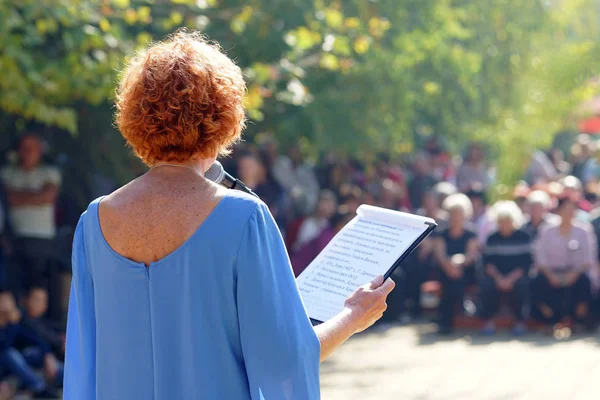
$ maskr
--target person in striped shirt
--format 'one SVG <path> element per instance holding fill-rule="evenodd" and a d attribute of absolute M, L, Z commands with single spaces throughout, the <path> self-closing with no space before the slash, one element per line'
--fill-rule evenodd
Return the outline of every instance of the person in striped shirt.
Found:
<path fill-rule="evenodd" d="M 497 314 L 502 296 L 507 295 L 510 306 L 515 316 L 514 334 L 519 335 L 525 333 L 524 316 L 523 310 L 529 285 L 528 272 L 532 264 L 531 245 L 531 236 L 521 229 L 523 221 L 523 215 L 517 204 L 512 201 L 500 201 L 494 205 L 490 211 L 490 218 L 496 222 L 497 230 L 488 237 L 483 253 L 484 273 L 480 287 L 483 310 L 481 315 L 487 322 L 483 330 L 483 334 L 495 334 L 495 326 L 493 318 Z"/>

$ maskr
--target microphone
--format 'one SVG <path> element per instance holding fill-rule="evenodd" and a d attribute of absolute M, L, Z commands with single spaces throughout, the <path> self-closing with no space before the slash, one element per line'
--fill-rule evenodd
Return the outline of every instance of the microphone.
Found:
<path fill-rule="evenodd" d="M 221 185 L 229 189 L 235 189 L 240 190 L 256 197 L 260 197 L 256 194 L 241 181 L 228 173 L 224 169 L 222 165 L 219 161 L 215 161 L 207 171 L 205 172 L 204 177 L 209 180 Z"/>

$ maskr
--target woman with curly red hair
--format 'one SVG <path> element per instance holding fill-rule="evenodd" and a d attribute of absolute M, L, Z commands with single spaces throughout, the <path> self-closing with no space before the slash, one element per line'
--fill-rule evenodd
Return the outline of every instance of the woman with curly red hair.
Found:
<path fill-rule="evenodd" d="M 304 309 L 280 234 L 265 203 L 241 192 L 229 191 L 203 178 L 204 172 L 239 139 L 246 120 L 242 102 L 246 86 L 240 69 L 215 46 L 196 34 L 181 32 L 135 56 L 126 67 L 118 89 L 116 124 L 129 145 L 151 170 L 108 196 L 94 201 L 80 219 L 73 244 L 73 280 L 68 320 L 64 400 L 265 399 L 319 399 L 319 362 L 354 333 L 363 330 L 380 317 L 393 282 L 380 279 L 360 289 L 347 300 L 344 312 L 313 329 Z"/>

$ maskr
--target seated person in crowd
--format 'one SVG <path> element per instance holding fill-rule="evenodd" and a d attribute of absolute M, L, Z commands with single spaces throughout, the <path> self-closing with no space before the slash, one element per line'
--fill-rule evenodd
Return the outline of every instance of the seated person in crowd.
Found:
<path fill-rule="evenodd" d="M 550 197 L 546 192 L 539 190 L 534 190 L 528 195 L 527 199 L 529 214 L 529 219 L 525 224 L 522 229 L 527 232 L 533 242 L 537 237 L 539 232 L 546 226 L 556 221 L 558 217 L 550 212 L 552 202 Z"/>
<path fill-rule="evenodd" d="M 13 399 L 14 391 L 11 385 L 8 381 L 0 381 L 0 400 L 9 400 Z"/>
<path fill-rule="evenodd" d="M 420 204 L 420 208 L 416 210 L 416 214 L 434 219 L 438 225 L 438 231 L 446 227 L 448 216 L 446 211 L 441 208 L 442 201 L 446 198 L 444 196 L 443 200 L 440 195 L 433 189 L 431 189 L 424 193 L 422 200 Z"/>
<path fill-rule="evenodd" d="M 479 255 L 477 236 L 475 232 L 467 227 L 468 222 L 472 214 L 472 206 L 468 197 L 463 194 L 457 193 L 446 198 L 442 206 L 449 214 L 448 227 L 439 231 L 436 235 L 434 247 L 435 258 L 440 268 L 442 289 L 442 296 L 440 300 L 439 311 L 440 315 L 439 322 L 439 334 L 450 334 L 453 330 L 453 322 L 457 306 L 462 306 L 466 286 L 475 283 L 475 265 Z"/>
<path fill-rule="evenodd" d="M 480 287 L 483 310 L 481 316 L 487 321 L 483 334 L 495 334 L 495 325 L 493 319 L 498 310 L 502 293 L 508 294 L 510 305 L 515 316 L 516 322 L 513 328 L 513 334 L 518 335 L 525 333 L 524 316 L 524 308 L 528 286 L 528 273 L 532 262 L 530 236 L 525 232 L 519 229 L 522 224 L 523 216 L 517 204 L 511 201 L 500 201 L 491 208 L 491 218 L 495 219 L 497 226 L 497 231 L 490 235 L 483 252 L 484 274 Z"/>
<path fill-rule="evenodd" d="M 398 273 L 395 277 L 396 287 L 390 298 L 397 297 L 400 304 L 398 304 L 398 315 L 403 314 L 405 303 L 410 303 L 412 306 L 410 313 L 409 319 L 419 319 L 422 313 L 421 302 L 421 285 L 427 280 L 431 273 L 435 264 L 433 255 L 436 232 L 443 231 L 447 226 L 447 212 L 441 209 L 437 193 L 431 190 L 424 193 L 422 200 L 421 207 L 417 210 L 417 214 L 435 219 L 439 227 L 429 237 L 424 240 L 414 252 L 410 254 L 409 258 L 397 268 Z M 390 300 L 388 300 L 388 307 L 394 307 Z"/>
<path fill-rule="evenodd" d="M 60 355 L 64 353 L 64 335 L 55 330 L 45 318 L 45 315 L 48 308 L 48 298 L 46 293 L 42 288 L 36 287 L 32 287 L 29 291 L 24 302 L 24 311 L 22 325 L 34 332 L 51 347 L 54 353 Z"/>
<path fill-rule="evenodd" d="M 287 212 L 283 188 L 278 184 L 272 176 L 270 171 L 266 167 L 264 161 L 256 155 L 254 151 L 244 150 L 238 157 L 237 167 L 238 175 L 243 183 L 261 198 L 262 201 L 267 205 L 279 228 L 283 233 L 283 227 L 287 224 L 286 217 Z"/>
<path fill-rule="evenodd" d="M 431 175 L 431 165 L 429 157 L 425 152 L 418 152 L 413 165 L 413 175 L 408 187 L 410 202 L 413 207 L 420 207 L 423 202 L 427 192 L 431 190 L 438 181 Z"/>
<path fill-rule="evenodd" d="M 589 214 L 594 207 L 590 202 L 585 199 L 584 188 L 581 181 L 573 175 L 562 178 L 559 182 L 563 189 L 563 194 L 568 195 L 575 199 L 576 203 L 576 210 L 575 217 L 580 220 L 585 222 L 589 222 L 590 218 Z"/>
<path fill-rule="evenodd" d="M 381 185 L 381 190 L 377 206 L 389 209 L 405 212 L 410 212 L 412 209 L 404 183 L 391 179 L 384 179 Z"/>
<path fill-rule="evenodd" d="M 16 306 L 13 295 L 7 291 L 1 291 L 0 296 L 0 375 L 14 374 L 19 380 L 22 386 L 33 394 L 34 398 L 44 399 L 48 398 L 53 399 L 57 397 L 49 383 L 56 383 L 61 380 L 61 366 L 52 354 L 48 345 L 37 335 L 20 324 L 21 314 Z M 26 352 L 22 353 L 15 348 L 14 344 L 17 340 L 25 342 L 26 341 L 39 350 L 36 354 Z M 37 375 L 34 368 L 44 368 L 46 380 Z"/>
<path fill-rule="evenodd" d="M 536 267 L 539 273 L 532 285 L 532 316 L 538 320 L 553 325 L 561 322 L 564 317 L 571 317 L 580 323 L 585 323 L 588 315 L 591 297 L 590 281 L 586 273 L 597 261 L 597 251 L 596 238 L 590 225 L 575 220 L 575 214 L 577 207 L 577 199 L 567 195 L 559 198 L 557 212 L 560 217 L 560 221 L 549 226 L 540 233 L 534 251 Z"/>
<path fill-rule="evenodd" d="M 513 191 L 513 200 L 519 207 L 523 215 L 528 214 L 529 210 L 529 203 L 527 202 L 527 198 L 531 191 L 531 190 L 525 181 L 518 182 Z"/>
<path fill-rule="evenodd" d="M 439 204 L 443 204 L 446 198 L 453 194 L 458 192 L 456 186 L 449 182 L 442 181 L 436 184 L 433 188 L 433 192 L 436 194 Z"/>
<path fill-rule="evenodd" d="M 297 236 L 290 250 L 290 257 L 295 276 L 299 275 L 324 248 L 335 235 L 335 232 L 331 224 L 331 218 L 335 215 L 337 208 L 337 199 L 334 193 L 329 190 L 322 190 L 315 214 L 304 219 L 298 230 Z"/>
<path fill-rule="evenodd" d="M 317 204 L 320 190 L 317 178 L 313 169 L 312 165 L 305 161 L 299 146 L 293 146 L 288 149 L 288 156 L 283 155 L 278 157 L 274 162 L 271 172 L 274 179 L 286 192 L 290 197 L 292 209 L 295 214 L 299 216 L 309 215 L 314 212 Z"/>
<path fill-rule="evenodd" d="M 479 242 L 481 246 L 485 245 L 488 236 L 496 229 L 495 222 L 490 220 L 487 206 L 486 193 L 481 185 L 475 184 L 465 193 L 471 202 L 473 209 L 473 213 L 470 221 L 474 224 L 474 228 L 477 234 Z"/>

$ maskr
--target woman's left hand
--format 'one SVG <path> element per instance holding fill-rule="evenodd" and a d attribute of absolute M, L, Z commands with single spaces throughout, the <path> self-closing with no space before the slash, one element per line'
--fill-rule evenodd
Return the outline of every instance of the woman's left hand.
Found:
<path fill-rule="evenodd" d="M 345 306 L 350 312 L 352 322 L 355 328 L 355 332 L 359 332 L 363 331 L 372 325 L 382 317 L 383 313 L 387 308 L 386 299 L 390 292 L 394 289 L 395 285 L 394 281 L 389 277 L 384 283 L 383 276 L 378 276 L 375 280 L 357 289 L 345 302 Z"/>

